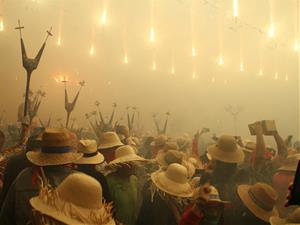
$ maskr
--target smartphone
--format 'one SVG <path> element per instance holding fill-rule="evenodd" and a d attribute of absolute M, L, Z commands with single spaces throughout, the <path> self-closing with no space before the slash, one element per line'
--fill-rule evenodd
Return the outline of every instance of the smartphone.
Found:
<path fill-rule="evenodd" d="M 294 179 L 292 188 L 290 198 L 287 204 L 288 205 L 300 205 L 300 161 L 298 161 L 298 164 L 296 172 Z"/>
<path fill-rule="evenodd" d="M 277 128 L 276 130 L 276 125 L 274 120 L 263 120 L 262 122 L 262 126 L 264 131 L 264 135 L 272 135 L 276 132 Z"/>

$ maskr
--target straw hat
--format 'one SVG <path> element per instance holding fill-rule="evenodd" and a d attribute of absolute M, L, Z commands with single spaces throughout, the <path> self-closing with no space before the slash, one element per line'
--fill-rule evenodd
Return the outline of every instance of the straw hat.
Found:
<path fill-rule="evenodd" d="M 167 151 L 164 151 L 162 150 L 158 152 L 156 157 L 155 159 L 160 166 L 165 167 L 172 163 L 177 163 L 181 164 L 183 159 L 184 155 L 183 153 L 177 150 L 173 150 L 171 149 Z"/>
<path fill-rule="evenodd" d="M 38 211 L 57 220 L 69 225 L 85 225 L 89 224 L 98 225 L 113 225 L 115 224 L 110 211 L 112 207 L 102 202 L 102 188 L 98 181 L 91 177 L 82 173 L 75 173 L 68 176 L 56 189 L 52 190 L 42 187 L 39 196 L 30 199 L 30 203 L 33 208 Z"/>
<path fill-rule="evenodd" d="M 226 135 L 219 137 L 217 144 L 208 147 L 208 152 L 212 157 L 212 158 L 223 162 L 230 163 L 239 163 L 243 161 L 244 159 L 244 153 L 241 148 L 238 147 L 236 143 L 235 138 L 232 136 Z"/>
<path fill-rule="evenodd" d="M 123 144 L 118 136 L 115 132 L 105 132 L 100 136 L 99 141 L 100 145 L 99 143 L 98 149 L 106 149 L 116 147 L 122 146 Z"/>
<path fill-rule="evenodd" d="M 245 205 L 255 216 L 264 221 L 269 222 L 270 217 L 273 216 L 278 216 L 278 212 L 275 206 L 277 198 L 277 194 L 275 190 L 270 186 L 264 183 L 256 183 L 256 184 L 252 186 L 248 185 L 242 185 L 238 186 L 238 194 L 242 201 Z"/>
<path fill-rule="evenodd" d="M 270 221 L 271 225 L 293 225 L 300 224 L 300 209 L 298 206 L 292 213 L 287 216 L 288 217 L 284 219 L 277 217 L 279 216 L 272 216 L 270 219 Z"/>
<path fill-rule="evenodd" d="M 68 130 L 64 128 L 47 128 L 43 134 L 42 139 L 42 146 L 41 151 L 30 151 L 26 153 L 27 159 L 35 165 L 41 166 L 58 165 L 62 165 L 71 163 L 77 160 L 82 157 L 82 153 L 72 152 L 71 142 Z"/>
<path fill-rule="evenodd" d="M 279 169 L 278 167 L 278 171 L 285 171 L 296 172 L 298 163 L 300 159 L 300 154 L 296 154 L 294 155 L 288 156 L 283 163 L 283 164 Z"/>
<path fill-rule="evenodd" d="M 168 139 L 169 138 L 165 135 L 159 135 L 159 136 L 154 139 L 154 140 L 150 145 L 150 146 L 160 148 L 158 147 L 163 147 L 166 143 Z"/>
<path fill-rule="evenodd" d="M 82 153 L 83 153 L 83 157 L 79 159 L 79 160 L 74 163 L 78 164 L 99 164 L 103 162 L 104 160 L 104 156 L 100 153 L 98 152 L 97 147 L 97 142 L 94 140 L 80 140 L 80 143 L 81 147 L 79 151 Z"/>
<path fill-rule="evenodd" d="M 220 196 L 218 191 L 214 186 L 210 185 L 207 187 L 200 187 L 196 189 L 198 191 L 194 191 L 195 195 L 195 198 L 201 198 L 207 201 L 208 202 L 216 202 L 224 204 L 228 204 L 231 202 L 227 201 L 224 201 L 220 199 Z"/>
<path fill-rule="evenodd" d="M 183 166 L 179 164 L 175 163 L 169 165 L 166 171 L 160 170 L 155 172 L 151 174 L 151 179 L 157 188 L 171 195 L 179 197 L 190 197 L 193 195 L 193 191 L 191 186 L 188 181 L 188 173 L 187 169 Z"/>
<path fill-rule="evenodd" d="M 194 157 L 189 157 L 188 160 L 195 168 L 196 169 L 201 169 L 199 170 L 204 169 L 203 163 L 201 161 Z"/>
<path fill-rule="evenodd" d="M 134 149 L 130 146 L 129 145 L 125 145 L 120 147 L 115 151 L 115 159 L 108 164 L 109 166 L 117 164 L 125 163 L 129 163 L 134 161 L 138 161 L 143 162 L 147 161 L 147 160 L 141 157 L 136 154 Z"/>
<path fill-rule="evenodd" d="M 243 150 L 245 152 L 252 153 L 256 148 L 256 143 L 252 141 L 245 141 L 244 147 Z"/>
<path fill-rule="evenodd" d="M 186 136 L 181 136 L 179 137 L 178 137 L 176 141 L 179 148 L 180 149 L 185 149 L 189 147 L 191 147 L 192 142 L 190 138 Z"/>

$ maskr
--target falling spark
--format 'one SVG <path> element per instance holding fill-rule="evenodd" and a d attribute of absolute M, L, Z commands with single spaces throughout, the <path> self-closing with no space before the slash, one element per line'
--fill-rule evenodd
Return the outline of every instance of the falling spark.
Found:
<path fill-rule="evenodd" d="M 195 57 L 196 55 L 196 51 L 195 47 L 192 47 L 192 56 Z"/>
<path fill-rule="evenodd" d="M 192 77 L 194 79 L 196 79 L 196 73 L 194 71 Z"/>
<path fill-rule="evenodd" d="M 299 44 L 298 39 L 295 39 L 294 46 L 294 50 L 296 53 L 299 49 Z"/>
<path fill-rule="evenodd" d="M 125 54 L 124 59 L 124 63 L 127 64 L 128 64 L 128 59 L 127 54 Z"/>
<path fill-rule="evenodd" d="M 175 74 L 175 69 L 173 65 L 171 69 L 171 74 Z"/>
<path fill-rule="evenodd" d="M 219 56 L 219 64 L 218 62 L 219 66 L 225 65 L 224 64 L 224 60 L 222 54 Z"/>
<path fill-rule="evenodd" d="M 274 78 L 276 80 L 278 80 L 278 72 L 276 72 Z"/>
<path fill-rule="evenodd" d="M 263 70 L 261 68 L 259 71 L 259 75 L 262 76 L 263 74 Z"/>
<path fill-rule="evenodd" d="M 153 27 L 151 27 L 150 32 L 150 42 L 155 42 L 155 32 Z"/>
<path fill-rule="evenodd" d="M 54 79 L 56 83 L 59 83 L 61 81 L 59 79 L 55 77 Z"/>
<path fill-rule="evenodd" d="M 91 45 L 89 53 L 90 55 L 94 55 L 94 47 L 95 46 Z"/>
<path fill-rule="evenodd" d="M 157 62 L 153 61 L 152 66 L 152 70 L 155 71 L 156 71 L 156 63 Z"/>
<path fill-rule="evenodd" d="M 233 0 L 233 15 L 236 19 L 238 16 L 238 0 Z"/>
<path fill-rule="evenodd" d="M 104 25 L 102 26 L 106 25 L 107 21 L 107 12 L 105 8 L 102 13 L 100 21 L 101 25 Z"/>
<path fill-rule="evenodd" d="M 288 75 L 286 73 L 285 80 L 288 81 Z"/>
<path fill-rule="evenodd" d="M 240 64 L 240 72 L 243 72 L 244 70 L 244 65 L 242 61 Z"/>
<path fill-rule="evenodd" d="M 212 77 L 212 80 L 211 80 L 213 84 L 215 81 L 215 77 Z"/>
<path fill-rule="evenodd" d="M 60 46 L 61 44 L 61 37 L 59 36 L 57 41 L 57 45 Z"/>
<path fill-rule="evenodd" d="M 271 22 L 268 33 L 269 38 L 273 38 L 275 35 L 275 29 L 273 24 Z"/>
<path fill-rule="evenodd" d="M 0 32 L 3 32 L 4 30 L 4 23 L 2 18 L 0 21 Z"/>

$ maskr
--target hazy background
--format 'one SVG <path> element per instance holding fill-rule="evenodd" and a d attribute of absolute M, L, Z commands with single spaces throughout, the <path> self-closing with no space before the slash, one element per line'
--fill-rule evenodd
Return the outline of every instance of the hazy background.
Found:
<path fill-rule="evenodd" d="M 249 136 L 247 124 L 261 119 L 275 119 L 282 135 L 293 134 L 299 137 L 299 52 L 292 51 L 295 39 L 299 36 L 299 21 L 297 24 L 297 0 L 239 0 L 238 22 L 232 18 L 232 0 L 108 0 L 104 1 L 84 0 L 2 0 L 0 10 L 4 24 L 4 31 L 0 33 L 0 110 L 6 109 L 6 122 L 15 122 L 17 117 L 17 106 L 21 103 L 25 87 L 25 70 L 22 68 L 19 35 L 15 28 L 19 18 L 24 27 L 23 35 L 28 55 L 35 56 L 46 35 L 45 30 L 52 26 L 54 36 L 49 39 L 38 69 L 33 73 L 31 90 L 42 88 L 47 94 L 42 104 L 39 115 L 43 120 L 47 120 L 51 112 L 54 122 L 58 118 L 65 118 L 63 92 L 63 86 L 56 83 L 54 79 L 60 76 L 67 76 L 70 81 L 68 89 L 72 98 L 78 89 L 77 82 L 85 79 L 86 85 L 82 90 L 74 115 L 81 126 L 86 123 L 84 113 L 93 111 L 95 99 L 100 101 L 105 114 L 110 115 L 112 102 L 118 103 L 117 118 L 124 116 L 126 106 L 137 106 L 140 112 L 140 118 L 146 130 L 154 130 L 152 114 L 156 112 L 163 122 L 167 111 L 171 111 L 169 133 L 176 135 L 186 132 L 194 132 L 197 128 L 209 127 L 216 133 L 234 133 L 234 127 L 231 115 L 224 110 L 225 105 L 240 105 L 243 109 L 238 118 L 238 132 L 244 136 Z M 271 40 L 267 35 L 271 12 L 276 35 Z M 152 26 L 155 31 L 155 43 L 149 43 L 149 33 Z M 107 12 L 106 25 L 100 24 L 103 10 Z M 220 53 L 225 61 L 223 66 L 218 65 Z M 155 59 L 157 69 L 153 72 L 152 65 Z M 91 44 L 94 46 L 94 55 L 90 55 Z M 192 46 L 195 46 L 196 56 L 192 56 Z M 244 72 L 240 72 L 241 60 L 244 65 Z M 128 55 L 128 64 L 124 63 L 124 55 Z M 259 69 L 263 69 L 263 75 L 259 76 Z M 59 36 L 62 44 L 57 46 Z M 173 64 L 175 73 L 170 73 Z M 278 79 L 274 78 L 278 72 Z"/>

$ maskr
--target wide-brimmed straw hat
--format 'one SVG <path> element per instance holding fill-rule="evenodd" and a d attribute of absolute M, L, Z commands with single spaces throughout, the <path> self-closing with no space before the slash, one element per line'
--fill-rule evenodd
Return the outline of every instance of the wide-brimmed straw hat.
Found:
<path fill-rule="evenodd" d="M 42 187 L 39 196 L 30 199 L 30 203 L 33 209 L 64 223 L 70 225 L 86 225 L 90 224 L 97 225 L 114 225 L 115 223 L 112 217 L 111 210 L 111 206 L 102 201 L 102 188 L 99 182 L 93 178 L 82 173 L 75 173 L 68 176 L 56 189 L 52 190 L 46 187 Z"/>
<path fill-rule="evenodd" d="M 141 162 L 146 162 L 147 160 L 141 157 L 136 154 L 134 149 L 130 146 L 129 145 L 125 145 L 120 147 L 115 151 L 115 158 L 113 161 L 109 162 L 108 166 L 110 166 L 118 164 L 124 164 L 136 161 Z"/>
<path fill-rule="evenodd" d="M 242 150 L 245 152 L 252 153 L 256 148 L 256 142 L 252 141 L 245 141 L 244 144 L 244 148 Z"/>
<path fill-rule="evenodd" d="M 208 152 L 212 157 L 212 158 L 223 162 L 230 163 L 239 163 L 243 161 L 244 159 L 244 153 L 242 149 L 237 146 L 239 145 L 237 145 L 234 137 L 229 135 L 222 135 L 218 140 L 217 144 L 209 146 L 208 148 Z"/>
<path fill-rule="evenodd" d="M 277 216 L 272 216 L 270 219 L 270 221 L 271 225 L 300 225 L 300 209 L 298 206 L 292 213 L 287 216 L 287 218 L 280 218 Z"/>
<path fill-rule="evenodd" d="M 165 167 L 172 163 L 177 163 L 181 164 L 183 159 L 184 155 L 183 153 L 177 150 L 169 149 L 171 150 L 163 151 L 165 150 L 160 150 L 157 154 L 156 158 L 155 159 L 160 166 Z"/>
<path fill-rule="evenodd" d="M 296 172 L 297 166 L 300 159 L 300 154 L 296 154 L 294 155 L 288 156 L 283 163 L 283 164 L 279 169 L 278 167 L 278 171 L 283 171 Z"/>
<path fill-rule="evenodd" d="M 164 192 L 174 196 L 181 197 L 190 197 L 193 195 L 193 191 L 191 186 L 188 181 L 188 173 L 187 169 L 183 166 L 179 164 L 175 163 L 174 163 L 170 165 L 169 165 L 166 171 L 162 170 L 157 171 L 151 174 L 151 179 L 157 188 Z"/>
<path fill-rule="evenodd" d="M 238 186 L 238 194 L 244 204 L 255 216 L 264 221 L 269 222 L 270 217 L 273 216 L 278 216 L 278 212 L 275 206 L 277 199 L 277 194 L 275 190 L 270 186 L 264 183 L 257 183 L 253 186 L 249 185 L 242 185 Z"/>
<path fill-rule="evenodd" d="M 106 149 L 116 147 L 122 146 L 123 144 L 118 136 L 115 132 L 106 132 L 102 134 L 99 139 L 99 144 L 98 149 Z"/>
<path fill-rule="evenodd" d="M 83 153 L 83 157 L 76 161 L 75 164 L 99 164 L 103 162 L 104 160 L 104 156 L 100 153 L 98 152 L 97 147 L 97 142 L 94 140 L 80 140 L 80 147 L 79 152 Z"/>
<path fill-rule="evenodd" d="M 164 147 L 164 146 L 166 143 L 168 139 L 169 138 L 165 135 L 159 135 L 159 136 L 155 138 L 153 142 L 151 142 L 150 146 L 160 148 L 160 147 Z"/>
<path fill-rule="evenodd" d="M 30 151 L 26 153 L 27 159 L 35 165 L 41 166 L 58 165 L 62 165 L 72 163 L 82 157 L 82 153 L 72 152 L 71 142 L 68 130 L 63 128 L 47 128 L 43 134 L 42 139 L 42 146 L 41 151 Z"/>

